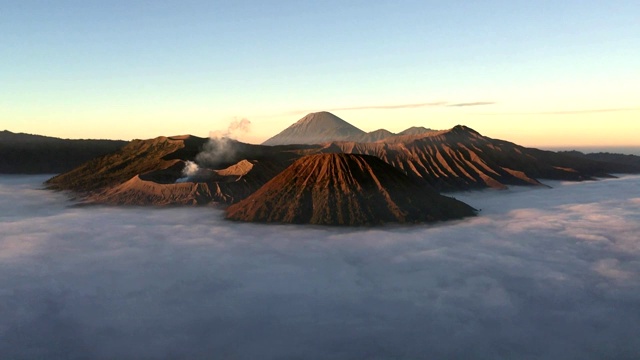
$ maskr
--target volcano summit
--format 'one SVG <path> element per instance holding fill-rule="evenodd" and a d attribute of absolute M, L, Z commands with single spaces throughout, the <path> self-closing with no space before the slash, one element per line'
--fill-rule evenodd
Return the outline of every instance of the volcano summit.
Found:
<path fill-rule="evenodd" d="M 321 154 L 307 156 L 298 160 L 246 199 L 229 207 L 227 211 L 227 219 L 258 222 L 301 223 L 325 225 L 375 225 L 390 222 L 412 223 L 454 219 L 475 215 L 474 209 L 467 205 L 454 199 L 440 195 L 424 183 L 417 183 L 400 171 L 376 157 L 366 155 L 344 154 Z"/>
<path fill-rule="evenodd" d="M 365 135 L 366 133 L 331 113 L 327 112 L 319 112 L 315 113 L 311 113 L 301 119 L 280 133 L 265 141 L 262 145 L 312 144 L 318 144 L 333 141 L 346 140 Z"/>

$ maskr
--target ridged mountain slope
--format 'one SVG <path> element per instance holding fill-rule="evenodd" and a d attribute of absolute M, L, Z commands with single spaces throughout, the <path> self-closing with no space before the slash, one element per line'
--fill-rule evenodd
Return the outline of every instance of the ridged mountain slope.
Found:
<path fill-rule="evenodd" d="M 227 208 L 227 219 L 244 221 L 330 225 L 374 225 L 391 222 L 412 223 L 454 219 L 475 215 L 474 209 L 459 201 L 440 195 L 429 187 L 414 181 L 401 172 L 377 158 L 372 156 L 348 154 L 318 154 L 304 157 L 296 161 L 249 197 Z"/>
<path fill-rule="evenodd" d="M 440 191 L 450 191 L 489 187 L 494 188 L 504 188 L 508 185 L 540 185 L 538 179 L 552 179 L 577 181 L 609 176 L 608 171 L 612 170 L 611 166 L 597 162 L 547 151 L 524 147 L 505 141 L 488 138 L 465 126 L 457 126 L 449 130 L 428 133 L 418 136 L 398 137 L 396 142 L 373 143 L 337 142 L 325 145 L 321 152 L 330 153 L 350 153 L 374 155 L 412 177 L 423 179 Z"/>

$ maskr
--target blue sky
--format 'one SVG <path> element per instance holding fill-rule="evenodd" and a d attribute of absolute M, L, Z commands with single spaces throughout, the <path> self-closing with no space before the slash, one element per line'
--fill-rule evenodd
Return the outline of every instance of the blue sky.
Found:
<path fill-rule="evenodd" d="M 500 137 L 530 145 L 564 145 L 562 141 L 578 144 L 640 145 L 629 133 L 640 133 L 640 65 L 640 2 L 630 1 L 290 1 L 0 1 L 0 31 L 4 40 L 0 52 L 0 128 L 65 137 L 141 138 L 187 133 L 203 136 L 226 125 L 235 118 L 249 118 L 254 128 L 245 140 L 259 143 L 309 112 L 328 109 L 366 131 L 384 127 L 396 132 L 413 125 L 444 129 L 462 122 L 489 136 Z M 404 107 L 400 105 L 439 102 L 450 104 L 484 102 L 490 105 L 458 107 L 440 106 Z M 572 138 L 550 139 L 544 132 L 562 133 L 577 128 L 582 130 Z M 393 109 L 365 109 L 365 107 L 397 106 Z M 355 107 L 359 110 L 336 110 Z"/>

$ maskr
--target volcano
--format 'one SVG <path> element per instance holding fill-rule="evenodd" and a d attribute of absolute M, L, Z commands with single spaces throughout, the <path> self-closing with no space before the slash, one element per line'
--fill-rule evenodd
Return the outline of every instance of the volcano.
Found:
<path fill-rule="evenodd" d="M 462 218 L 475 215 L 475 210 L 462 202 L 440 195 L 424 183 L 416 182 L 400 171 L 376 157 L 366 155 L 344 154 L 319 154 L 306 156 L 297 160 L 290 166 L 247 198 L 227 208 L 227 219 L 254 222 L 265 222 L 355 226 L 362 225 L 377 225 L 390 222 L 409 223 L 419 223 Z"/>
<path fill-rule="evenodd" d="M 332 141 L 346 140 L 365 135 L 366 133 L 342 119 L 328 112 L 319 112 L 315 113 L 310 113 L 283 131 L 267 140 L 262 145 L 266 145 L 311 144 L 319 144 Z"/>
<path fill-rule="evenodd" d="M 265 141 L 262 145 L 274 146 L 275 145 L 284 145 L 305 144 L 309 145 L 320 144 L 339 141 L 347 141 L 361 143 L 366 143 L 395 141 L 400 137 L 403 141 L 412 137 L 434 132 L 433 130 L 422 127 L 411 127 L 397 134 L 384 129 L 380 129 L 367 133 L 329 112 L 323 111 L 324 112 L 310 113 L 283 131 Z"/>

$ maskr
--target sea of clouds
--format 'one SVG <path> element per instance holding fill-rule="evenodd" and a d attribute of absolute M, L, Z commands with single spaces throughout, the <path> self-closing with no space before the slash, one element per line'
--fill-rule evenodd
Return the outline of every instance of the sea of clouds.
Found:
<path fill-rule="evenodd" d="M 222 220 L 222 210 L 211 208 L 147 208 L 75 207 L 64 194 L 39 189 L 46 177 L 4 176 L 0 178 L 0 359 L 582 359 L 640 359 L 640 176 L 580 183 L 549 183 L 553 188 L 515 188 L 510 190 L 458 193 L 453 196 L 483 210 L 477 218 L 428 226 L 399 226 L 351 229 L 233 223 Z"/>

